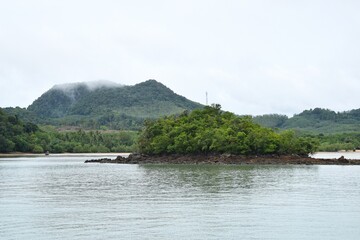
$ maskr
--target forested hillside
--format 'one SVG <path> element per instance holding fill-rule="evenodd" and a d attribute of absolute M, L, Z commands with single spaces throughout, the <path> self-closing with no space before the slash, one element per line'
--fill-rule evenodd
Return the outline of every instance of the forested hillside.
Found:
<path fill-rule="evenodd" d="M 315 134 L 328 134 L 341 133 L 360 132 L 360 109 L 353 110 L 345 112 L 337 112 L 326 109 L 316 108 L 314 109 L 306 110 L 301 113 L 294 116 L 290 118 L 284 115 L 273 114 L 267 115 L 257 116 L 253 118 L 254 121 L 264 126 L 273 128 L 286 129 L 293 129 L 301 132 Z"/>
<path fill-rule="evenodd" d="M 88 83 L 83 83 L 60 85 L 55 86 L 37 99 L 26 109 L 18 108 L 5 108 L 8 113 L 20 116 L 24 119 L 39 124 L 48 124 L 56 126 L 76 126 L 87 129 L 115 129 L 120 130 L 124 129 L 135 130 L 141 129 L 144 120 L 150 118 L 156 118 L 167 115 L 175 114 L 179 114 L 186 110 L 191 110 L 201 108 L 201 104 L 189 100 L 184 97 L 177 94 L 162 84 L 154 80 L 148 80 L 148 81 L 131 86 L 116 85 L 115 83 L 103 85 L 99 84 L 95 87 L 89 87 Z"/>

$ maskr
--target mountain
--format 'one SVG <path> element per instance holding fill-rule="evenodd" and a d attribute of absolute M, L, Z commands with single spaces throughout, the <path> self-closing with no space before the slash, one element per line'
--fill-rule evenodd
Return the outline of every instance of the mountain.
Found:
<path fill-rule="evenodd" d="M 294 129 L 299 131 L 308 133 L 325 134 L 337 133 L 354 132 L 360 132 L 360 109 L 356 109 L 344 112 L 336 112 L 328 109 L 316 108 L 314 109 L 306 110 L 289 118 L 287 116 L 283 115 L 274 114 L 257 116 L 253 118 L 254 121 L 264 126 L 273 128 L 286 129 Z"/>
<path fill-rule="evenodd" d="M 162 84 L 154 80 L 150 80 L 131 86 L 127 86 L 121 85 L 107 81 L 83 83 L 79 83 L 56 85 L 52 88 L 43 94 L 30 105 L 27 110 L 19 108 L 8 108 L 4 110 L 40 124 L 47 124 L 61 126 L 69 125 L 95 129 L 101 128 L 120 129 L 137 129 L 141 128 L 144 119 L 155 118 L 162 116 L 174 114 L 179 114 L 186 110 L 202 109 L 203 105 L 189 100 L 184 97 L 177 94 Z"/>
<path fill-rule="evenodd" d="M 80 83 L 70 83 L 66 84 L 56 85 L 52 88 L 43 94 L 31 104 L 28 108 L 29 111 L 34 113 L 38 116 L 44 117 L 57 118 L 66 116 L 72 113 L 71 109 L 75 105 L 80 101 L 85 99 L 85 101 L 88 100 L 89 95 L 94 92 L 102 92 L 112 88 L 117 89 L 123 86 L 118 84 L 107 81 L 94 81 L 96 82 Z"/>

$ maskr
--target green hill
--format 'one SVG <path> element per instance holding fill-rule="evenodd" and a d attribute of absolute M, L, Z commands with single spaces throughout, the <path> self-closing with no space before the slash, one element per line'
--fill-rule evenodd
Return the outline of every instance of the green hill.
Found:
<path fill-rule="evenodd" d="M 80 83 L 57 85 L 46 92 L 33 102 L 27 109 L 15 108 L 5 108 L 8 113 L 15 114 L 26 120 L 39 124 L 48 124 L 58 126 L 76 126 L 84 128 L 93 129 L 107 128 L 110 129 L 140 129 L 145 119 L 152 118 L 156 118 L 167 115 L 179 114 L 186 110 L 192 110 L 204 107 L 200 104 L 189 100 L 184 97 L 177 94 L 162 84 L 154 80 L 150 80 L 131 86 L 125 86 L 110 82 L 100 82 Z"/>
<path fill-rule="evenodd" d="M 354 132 L 360 132 L 360 109 L 353 110 L 344 112 L 336 112 L 328 109 L 316 108 L 314 109 L 306 110 L 301 113 L 289 118 L 287 116 L 275 114 L 257 116 L 253 118 L 254 121 L 264 126 L 273 128 L 286 129 L 294 129 L 298 131 L 306 133 L 319 134 L 349 133 Z"/>

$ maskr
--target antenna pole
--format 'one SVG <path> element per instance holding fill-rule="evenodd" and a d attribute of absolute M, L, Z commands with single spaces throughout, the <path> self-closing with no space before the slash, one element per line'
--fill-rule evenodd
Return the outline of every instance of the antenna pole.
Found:
<path fill-rule="evenodd" d="M 208 105 L 208 92 L 206 92 L 206 105 Z"/>

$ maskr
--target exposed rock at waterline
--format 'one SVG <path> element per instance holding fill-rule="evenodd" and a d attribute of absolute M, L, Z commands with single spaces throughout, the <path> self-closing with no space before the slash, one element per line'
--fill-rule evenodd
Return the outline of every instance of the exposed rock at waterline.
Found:
<path fill-rule="evenodd" d="M 172 154 L 174 155 L 147 155 L 134 153 L 126 157 L 119 156 L 113 160 L 107 158 L 90 160 L 85 161 L 85 163 L 107 163 L 130 164 L 160 164 L 164 163 L 169 164 L 261 164 L 265 165 L 272 164 L 277 164 L 281 165 L 286 164 L 292 164 L 297 165 L 301 164 L 306 165 L 360 165 L 360 160 L 350 160 L 343 157 L 343 156 L 338 159 L 318 159 L 296 155 L 281 155 L 283 156 L 276 155 L 246 156 L 240 155 L 224 154 L 192 155 Z"/>

